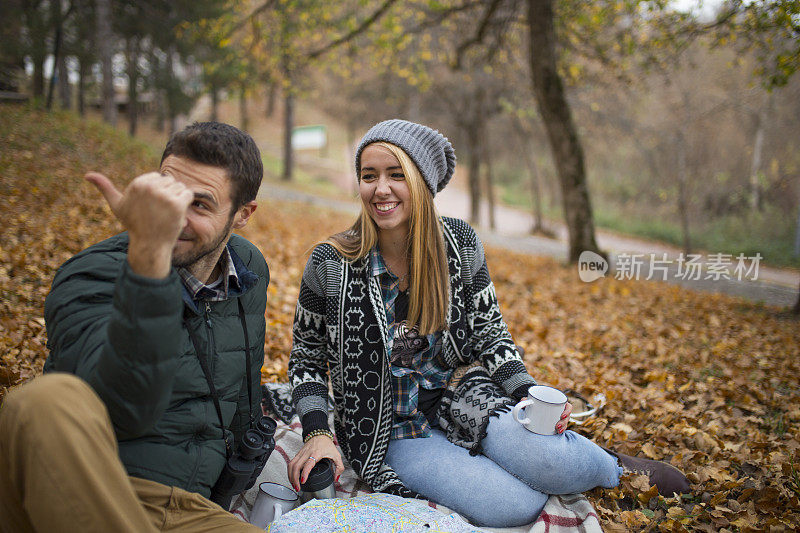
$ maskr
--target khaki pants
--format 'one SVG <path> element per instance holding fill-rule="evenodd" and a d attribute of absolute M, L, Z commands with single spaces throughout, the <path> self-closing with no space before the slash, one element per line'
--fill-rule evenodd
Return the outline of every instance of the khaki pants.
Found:
<path fill-rule="evenodd" d="M 10 392 L 0 406 L 0 530 L 17 533 L 34 531 L 59 532 L 149 532 L 264 531 L 238 519 L 201 495 L 147 480 L 128 476 L 118 456 L 117 443 L 105 405 L 85 382 L 70 374 L 46 374 Z"/>

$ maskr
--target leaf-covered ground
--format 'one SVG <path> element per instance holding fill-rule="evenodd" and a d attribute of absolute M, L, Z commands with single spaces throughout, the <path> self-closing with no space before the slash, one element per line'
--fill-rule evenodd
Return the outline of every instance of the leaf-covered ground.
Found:
<path fill-rule="evenodd" d="M 525 348 L 527 369 L 541 382 L 576 390 L 588 397 L 604 392 L 609 402 L 599 415 L 579 429 L 600 443 L 627 453 L 669 461 L 686 472 L 694 485 L 692 497 L 662 499 L 643 477 L 627 476 L 616 490 L 594 490 L 589 494 L 607 530 L 652 531 L 793 531 L 800 523 L 800 426 L 799 375 L 800 334 L 797 320 L 776 310 L 730 298 L 694 293 L 666 284 L 604 279 L 589 285 L 579 281 L 574 270 L 550 260 L 490 249 L 487 254 L 505 318 L 517 342 Z M 68 115 L 49 115 L 18 107 L 0 106 L 0 367 L 0 397 L 12 386 L 40 373 L 46 353 L 42 305 L 55 269 L 72 254 L 120 229 L 96 192 L 80 178 L 85 170 L 100 169 L 122 182 L 156 165 L 158 155 L 99 124 L 81 122 Z M 290 342 L 290 327 L 301 274 L 311 245 L 350 223 L 349 217 L 298 204 L 262 202 L 245 234 L 263 250 L 271 267 L 264 380 L 284 379 Z"/>

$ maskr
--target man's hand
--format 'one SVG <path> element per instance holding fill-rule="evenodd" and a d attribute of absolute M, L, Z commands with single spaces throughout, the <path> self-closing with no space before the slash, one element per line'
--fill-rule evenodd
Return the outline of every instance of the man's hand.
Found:
<path fill-rule="evenodd" d="M 155 172 L 144 174 L 135 178 L 121 193 L 105 175 L 95 172 L 88 172 L 84 178 L 97 187 L 106 200 L 112 211 L 129 233 L 128 261 L 134 273 L 151 278 L 164 278 L 169 274 L 173 248 L 186 222 L 186 213 L 194 198 L 193 192 L 183 184 L 172 177 Z"/>

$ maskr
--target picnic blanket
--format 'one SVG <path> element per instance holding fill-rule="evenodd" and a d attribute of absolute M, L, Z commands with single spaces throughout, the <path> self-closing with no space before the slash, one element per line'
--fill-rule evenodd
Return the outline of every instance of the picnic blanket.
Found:
<path fill-rule="evenodd" d="M 337 500 L 318 501 L 312 500 L 288 513 L 272 524 L 267 531 L 278 533 L 292 533 L 300 531 L 332 532 L 337 531 L 368 531 L 372 532 L 393 531 L 436 531 L 458 533 L 476 532 L 533 533 L 602 532 L 598 517 L 590 502 L 582 494 L 551 496 L 535 523 L 513 528 L 477 528 L 453 511 L 441 505 L 426 500 L 402 498 L 386 494 L 375 494 L 368 485 L 361 480 L 344 459 L 346 468 L 336 484 Z M 287 463 L 302 447 L 302 429 L 298 418 L 291 407 L 289 384 L 267 384 L 265 388 L 264 411 L 278 422 L 275 438 L 276 446 L 255 486 L 236 499 L 231 511 L 243 520 L 247 519 L 254 503 L 260 482 L 269 481 L 290 487 L 287 474 Z M 339 501 L 338 498 L 346 499 L 351 501 Z"/>

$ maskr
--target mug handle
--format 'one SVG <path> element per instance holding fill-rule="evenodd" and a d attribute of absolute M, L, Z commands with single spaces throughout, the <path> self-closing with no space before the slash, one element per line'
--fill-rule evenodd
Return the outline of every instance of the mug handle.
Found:
<path fill-rule="evenodd" d="M 525 399 L 520 402 L 513 407 L 512 412 L 512 416 L 515 421 L 523 425 L 529 424 L 532 421 L 527 417 L 520 419 L 519 416 L 520 410 L 534 403 L 532 399 Z"/>
<path fill-rule="evenodd" d="M 279 503 L 274 503 L 273 506 L 273 521 L 277 520 L 281 517 L 282 513 L 282 508 Z"/>

